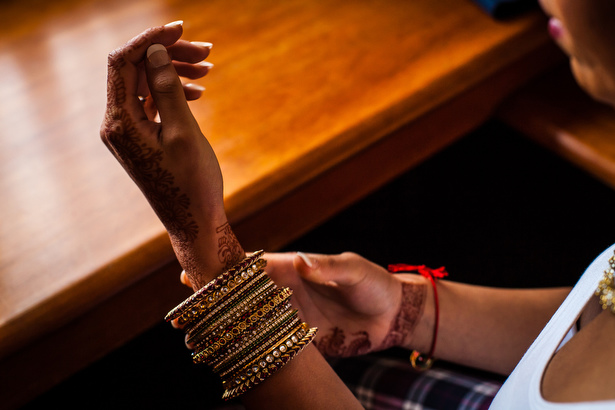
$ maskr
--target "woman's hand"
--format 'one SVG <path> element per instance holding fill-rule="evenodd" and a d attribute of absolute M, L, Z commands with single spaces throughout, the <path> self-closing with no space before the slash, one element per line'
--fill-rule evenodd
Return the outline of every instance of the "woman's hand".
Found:
<path fill-rule="evenodd" d="M 393 275 L 381 267 L 353 253 L 345 253 L 338 255 L 323 255 L 295 253 L 271 253 L 264 255 L 268 262 L 266 270 L 278 286 L 287 286 L 293 289 L 292 305 L 299 310 L 299 315 L 311 325 L 320 328 L 315 342 L 322 354 L 328 357 L 348 357 L 397 346 L 407 347 L 422 314 L 428 288 L 425 279 L 417 275 Z M 189 286 L 190 280 L 183 274 L 181 281 Z"/>
<path fill-rule="evenodd" d="M 198 99 L 204 88 L 193 85 L 182 85 L 177 74 L 194 79 L 205 76 L 212 65 L 202 61 L 209 55 L 211 44 L 180 40 L 182 33 L 181 21 L 147 30 L 110 54 L 108 61 L 108 91 L 106 112 L 101 129 L 102 140 L 142 191 L 169 233 L 177 257 L 196 287 L 200 287 L 223 270 L 243 258 L 243 250 L 228 225 L 224 209 L 222 179 L 218 162 L 210 145 L 202 133 L 187 104 L 187 99 Z"/>

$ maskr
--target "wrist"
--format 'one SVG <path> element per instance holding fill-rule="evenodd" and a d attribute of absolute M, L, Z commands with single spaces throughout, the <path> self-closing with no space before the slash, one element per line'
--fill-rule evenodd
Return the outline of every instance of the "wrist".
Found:
<path fill-rule="evenodd" d="M 433 297 L 428 290 L 430 286 L 426 278 L 419 275 L 411 274 L 397 274 L 392 276 L 401 283 L 401 296 L 398 311 L 391 325 L 387 339 L 391 342 L 389 346 L 401 347 L 407 349 L 417 349 L 425 347 L 428 348 L 430 341 L 429 327 L 429 322 L 434 319 L 429 317 L 429 303 L 433 303 Z"/>
<path fill-rule="evenodd" d="M 425 334 L 424 329 L 419 329 L 416 333 L 417 337 L 411 338 L 408 342 L 415 348 L 410 356 L 410 360 L 413 367 L 418 370 L 424 370 L 429 369 L 432 365 L 435 352 L 439 325 L 439 301 L 436 281 L 449 275 L 444 266 L 437 269 L 433 269 L 423 265 L 394 264 L 387 267 L 390 272 L 413 272 L 415 271 L 428 280 L 433 290 L 433 318 L 430 322 L 429 316 L 421 314 L 420 317 L 425 319 L 417 322 L 424 327 L 428 323 L 433 323 L 433 333 L 428 353 L 421 353 L 416 347 L 424 345 L 425 339 L 421 340 L 420 336 Z M 406 303 L 406 296 L 401 300 Z M 403 303 L 400 312 L 404 311 Z M 422 306 L 429 304 L 426 298 L 426 302 Z M 414 336 L 414 330 L 412 334 Z"/>
<path fill-rule="evenodd" d="M 400 278 L 403 282 L 408 283 L 420 284 L 424 293 L 422 303 L 420 310 L 420 315 L 415 323 L 411 333 L 407 333 L 407 336 L 400 347 L 410 350 L 416 350 L 420 352 L 429 352 L 432 341 L 435 323 L 435 300 L 433 292 L 431 290 L 431 284 L 428 279 L 420 275 L 407 274 Z"/>
<path fill-rule="evenodd" d="M 200 225 L 198 234 L 194 241 L 190 242 L 180 241 L 171 236 L 173 247 L 179 261 L 191 282 L 194 289 L 199 289 L 211 280 L 237 263 L 245 257 L 245 252 L 234 234 L 225 214 L 222 213 Z"/>

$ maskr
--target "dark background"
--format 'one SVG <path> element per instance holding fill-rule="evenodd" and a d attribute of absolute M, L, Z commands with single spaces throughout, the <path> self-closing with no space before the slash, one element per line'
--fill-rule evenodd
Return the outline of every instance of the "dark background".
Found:
<path fill-rule="evenodd" d="M 573 285 L 589 263 L 615 240 L 611 227 L 615 226 L 615 192 L 590 176 L 497 122 L 490 122 L 483 127 L 358 203 L 290 245 L 286 249 L 325 253 L 354 251 L 384 266 L 390 263 L 425 264 L 432 267 L 446 266 L 452 280 L 491 286 L 525 287 Z M 183 346 L 183 334 L 162 323 L 32 402 L 27 408 L 36 409 L 57 406 L 61 408 L 213 408 L 222 391 L 218 381 L 203 367 L 192 365 L 189 353 Z"/>

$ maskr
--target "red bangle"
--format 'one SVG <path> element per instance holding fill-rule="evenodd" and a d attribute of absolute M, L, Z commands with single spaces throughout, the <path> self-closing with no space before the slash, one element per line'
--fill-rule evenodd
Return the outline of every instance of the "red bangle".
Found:
<path fill-rule="evenodd" d="M 433 355 L 435 351 L 437 337 L 439 324 L 439 302 L 436 284 L 436 280 L 448 276 L 448 274 L 443 266 L 437 269 L 432 269 L 423 265 L 415 265 L 397 264 L 395 265 L 389 265 L 388 268 L 389 272 L 393 273 L 410 272 L 417 272 L 428 279 L 429 279 L 432 285 L 434 293 L 435 317 L 434 330 L 431 347 L 428 354 L 424 354 L 417 351 L 413 350 L 410 356 L 410 361 L 413 367 L 418 370 L 426 370 L 431 368 L 434 360 Z"/>

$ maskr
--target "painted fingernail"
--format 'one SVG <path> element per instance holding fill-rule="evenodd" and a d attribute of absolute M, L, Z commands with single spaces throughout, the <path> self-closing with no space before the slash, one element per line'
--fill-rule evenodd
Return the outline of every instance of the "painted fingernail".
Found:
<path fill-rule="evenodd" d="M 206 42 L 192 41 L 191 44 L 204 48 L 211 49 L 213 46 L 213 44 L 208 42 Z"/>
<path fill-rule="evenodd" d="M 187 83 L 189 84 L 185 84 L 184 87 L 197 91 L 203 92 L 206 88 L 197 84 L 191 83 Z"/>
<path fill-rule="evenodd" d="M 299 256 L 305 263 L 308 267 L 313 268 L 314 268 L 314 265 L 310 259 L 307 255 L 301 252 L 297 252 L 297 256 Z"/>
<path fill-rule="evenodd" d="M 564 32 L 564 28 L 561 21 L 559 19 L 552 17 L 554 18 L 549 19 L 548 26 L 548 30 L 551 37 L 556 40 L 561 38 Z"/>
<path fill-rule="evenodd" d="M 179 20 L 172 22 L 165 25 L 165 27 L 172 28 L 170 27 L 182 26 L 184 22 L 182 21 L 184 20 Z"/>
<path fill-rule="evenodd" d="M 165 65 L 170 64 L 171 60 L 166 49 L 163 45 L 159 44 L 153 44 L 148 48 L 147 53 L 147 58 L 153 67 L 160 67 Z"/>

